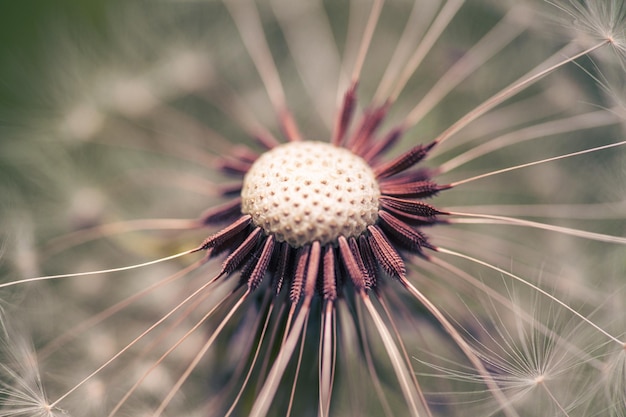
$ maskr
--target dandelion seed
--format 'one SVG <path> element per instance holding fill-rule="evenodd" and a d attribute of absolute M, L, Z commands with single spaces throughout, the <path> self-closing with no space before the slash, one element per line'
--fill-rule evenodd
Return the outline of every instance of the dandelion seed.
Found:
<path fill-rule="evenodd" d="M 2 341 L 3 361 L 0 367 L 0 396 L 3 406 L 0 410 L 0 416 L 29 416 L 52 417 L 63 415 L 64 411 L 51 405 L 47 398 L 42 381 L 39 366 L 31 346 L 12 330 L 7 327 L 2 326 Z"/>
<path fill-rule="evenodd" d="M 65 112 L 52 129 L 64 139 L 72 158 L 88 160 L 87 172 L 105 169 L 108 185 L 95 187 L 90 179 L 72 175 L 68 202 L 88 198 L 95 207 L 73 204 L 67 214 L 75 230 L 49 242 L 39 253 L 46 275 L 13 276 L 0 284 L 2 300 L 24 297 L 36 348 L 30 356 L 46 366 L 43 381 L 33 361 L 30 381 L 15 364 L 2 365 L 7 378 L 0 393 L 0 415 L 53 415 L 61 407 L 72 415 L 211 415 L 407 415 L 418 417 L 446 415 L 527 416 L 549 411 L 557 415 L 624 415 L 624 328 L 615 315 L 623 311 L 623 173 L 618 173 L 625 145 L 619 114 L 592 84 L 602 80 L 601 65 L 587 69 L 581 61 L 612 49 L 615 56 L 622 54 L 624 14 L 618 3 L 561 2 L 551 9 L 584 22 L 578 29 L 594 35 L 592 39 L 546 38 L 531 5 L 508 10 L 455 0 L 396 5 L 377 0 L 350 6 L 348 23 L 342 4 L 225 0 L 221 3 L 159 4 L 153 12 L 158 25 L 145 24 L 139 37 L 122 36 L 129 63 L 121 65 L 124 55 L 102 58 L 102 71 L 85 72 L 88 88 L 74 100 L 63 99 Z M 151 22 L 125 5 L 128 22 Z M 161 24 L 181 31 L 164 41 Z"/>
<path fill-rule="evenodd" d="M 566 23 L 566 27 L 576 30 L 585 35 L 608 40 L 619 55 L 624 59 L 626 50 L 624 25 L 623 24 L 626 17 L 626 8 L 623 3 L 619 1 L 602 1 L 594 2 L 572 1 L 560 1 L 556 2 L 548 1 L 551 4 L 565 12 L 567 17 L 573 20 L 574 25 Z"/>

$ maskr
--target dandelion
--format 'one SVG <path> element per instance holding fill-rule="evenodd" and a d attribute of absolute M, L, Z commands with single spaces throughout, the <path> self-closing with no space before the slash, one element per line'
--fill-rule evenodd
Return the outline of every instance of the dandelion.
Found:
<path fill-rule="evenodd" d="M 1 416 L 31 416 L 52 417 L 62 414 L 62 410 L 50 407 L 42 383 L 40 372 L 32 346 L 13 331 L 3 325 L 3 352 L 9 353 L 3 357 L 3 363 L 0 368 L 3 378 L 0 382 L 0 391 L 5 407 L 0 412 Z"/>
<path fill-rule="evenodd" d="M 105 53 L 90 53 L 62 42 L 62 71 L 53 73 L 53 87 L 61 91 L 41 130 L 58 150 L 67 188 L 59 186 L 64 208 L 32 207 L 11 226 L 9 278 L 0 283 L 5 322 L 27 324 L 34 351 L 5 346 L 0 415 L 251 415 L 408 415 L 412 416 L 465 415 L 625 415 L 624 265 L 623 110 L 607 77 L 624 57 L 624 8 L 617 2 L 507 5 L 456 1 L 415 3 L 353 2 L 347 10 L 336 3 L 229 0 L 222 2 L 163 2 L 149 12 L 129 6 L 113 6 Z M 548 34 L 544 11 L 579 23 Z M 49 240 L 61 212 L 72 231 Z M 32 227 L 32 221 L 45 213 L 49 226 Z M 102 40 L 86 39 L 92 49 Z"/>

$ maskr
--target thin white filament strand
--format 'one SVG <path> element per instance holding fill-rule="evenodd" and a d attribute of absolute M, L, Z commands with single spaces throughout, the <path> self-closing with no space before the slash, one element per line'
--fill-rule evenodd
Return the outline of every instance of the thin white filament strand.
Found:
<path fill-rule="evenodd" d="M 356 315 L 351 304 L 348 303 L 344 296 L 337 299 L 336 308 L 340 331 L 337 332 L 339 345 L 337 353 L 339 358 L 338 362 L 344 370 L 348 370 L 345 374 L 345 383 L 341 384 L 344 392 L 337 392 L 336 395 L 342 393 L 343 395 L 340 400 L 352 414 L 356 416 L 365 414 L 364 409 L 366 390 L 363 389 L 363 381 L 368 382 L 368 377 L 363 370 L 360 356 L 354 354 L 354 348 L 355 344 L 362 340 L 362 333 L 355 327 L 361 321 L 356 317 L 359 317 L 360 302 L 356 304 Z M 385 413 L 385 417 L 391 417 L 394 415 Z"/>
<path fill-rule="evenodd" d="M 428 2 L 424 3 L 415 1 L 403 31 L 397 43 L 397 46 L 389 62 L 377 89 L 371 102 L 381 104 L 385 101 L 394 82 L 402 68 L 402 59 L 409 54 L 411 49 L 413 48 L 411 44 L 415 39 L 419 39 L 427 28 L 428 24 L 434 16 L 435 8 L 439 6 L 434 2 Z"/>
<path fill-rule="evenodd" d="M 312 299 L 315 292 L 315 284 L 318 271 L 321 249 L 319 241 L 314 241 L 306 251 L 305 255 L 307 264 L 304 274 L 304 281 L 301 289 L 304 295 L 304 299 L 297 317 L 295 321 L 295 330 L 290 329 L 285 331 L 286 338 L 282 343 L 276 359 L 262 388 L 252 407 L 251 416 L 260 417 L 266 415 L 269 409 L 271 400 L 274 398 L 286 368 L 293 355 L 293 351 L 298 342 L 298 338 L 302 333 L 301 349 L 303 349 Z M 286 327 L 290 326 L 292 314 L 295 310 L 297 303 L 293 302 L 291 305 L 290 315 Z M 302 352 L 301 350 L 297 366 L 299 370 L 301 364 Z M 296 374 L 294 381 L 294 391 L 298 375 Z M 290 399 L 290 408 L 293 398 L 293 390 Z"/>
<path fill-rule="evenodd" d="M 538 229 L 550 231 L 597 241 L 619 244 L 626 244 L 626 238 L 581 230 L 559 226 L 552 225 L 526 220 L 494 215 L 465 213 L 459 212 L 450 212 L 451 215 L 470 217 L 472 219 L 449 219 L 450 223 L 465 224 L 496 224 L 522 226 Z"/>
<path fill-rule="evenodd" d="M 476 351 L 477 356 L 494 369 L 497 370 L 494 379 L 498 381 L 503 390 L 508 390 L 519 386 L 523 387 L 527 386 L 527 376 L 535 370 L 524 359 L 529 357 L 529 353 L 522 354 L 517 346 L 512 343 L 513 338 L 508 331 L 507 326 L 502 326 L 502 323 L 497 323 L 501 326 L 494 326 L 498 335 L 502 341 L 498 340 L 496 336 L 492 335 L 493 329 L 487 330 L 483 323 L 479 321 L 474 313 L 470 309 L 470 314 L 479 324 L 479 328 L 484 331 L 490 340 L 489 344 L 497 347 L 488 346 L 485 342 L 481 342 L 474 334 L 477 332 L 466 329 L 461 326 L 471 340 L 478 345 Z M 525 338 L 520 339 L 521 344 L 525 347 Z M 498 352 L 498 350 L 506 352 L 505 354 Z"/>
<path fill-rule="evenodd" d="M 406 117 L 403 126 L 414 126 L 427 114 L 451 91 L 483 64 L 509 44 L 526 29 L 530 19 L 524 15 L 520 21 L 520 8 L 512 8 L 504 17 L 442 76 Z"/>
<path fill-rule="evenodd" d="M 612 113 L 602 110 L 574 116 L 539 124 L 510 133 L 488 141 L 478 146 L 472 148 L 468 151 L 453 158 L 439 166 L 437 172 L 440 173 L 445 173 L 487 154 L 515 144 L 531 140 L 569 132 L 609 125 L 620 121 L 619 118 Z"/>
<path fill-rule="evenodd" d="M 373 305 L 368 295 L 363 293 L 361 298 L 371 317 L 384 344 L 399 382 L 404 397 L 408 404 L 410 412 L 413 417 L 419 417 L 420 415 L 415 399 L 415 394 L 411 388 L 410 376 L 407 368 L 401 358 L 402 357 L 394 341 L 385 324 Z"/>
<path fill-rule="evenodd" d="M 119 351 L 113 356 L 76 385 L 51 404 L 52 408 L 83 385 L 102 370 L 109 365 L 133 346 L 140 340 L 175 313 L 177 311 L 188 302 L 215 282 L 219 276 L 216 276 L 187 297 L 180 303 L 154 323 L 132 341 Z"/>
<path fill-rule="evenodd" d="M 285 312 L 287 303 L 281 302 L 279 311 L 272 330 L 268 344 L 270 350 L 277 339 L 280 328 L 281 319 Z M 287 315 L 285 327 L 283 334 L 283 338 L 281 342 L 281 347 L 288 334 L 288 329 L 291 326 L 294 315 L 295 305 L 292 304 Z M 264 355 L 264 358 L 258 374 L 262 376 L 267 376 L 268 372 L 267 370 L 270 364 L 271 355 Z M 262 379 L 260 378 L 257 383 L 254 395 L 257 396 L 261 388 Z"/>
<path fill-rule="evenodd" d="M 401 282 L 413 295 L 436 319 L 453 339 L 459 348 L 460 348 L 483 378 L 492 395 L 500 405 L 504 413 L 508 416 L 520 417 L 510 404 L 510 401 L 505 398 L 500 389 L 494 380 L 470 346 L 438 308 L 423 294 L 418 290 L 406 279 L 402 279 Z"/>
<path fill-rule="evenodd" d="M 247 373 L 242 384 L 241 388 L 238 392 L 235 398 L 232 402 L 231 406 L 225 415 L 225 417 L 229 417 L 231 415 L 239 401 L 247 385 L 259 355 L 271 317 L 274 307 L 274 303 L 270 304 L 266 319 L 263 328 L 259 337 L 259 341 L 255 350 L 255 352 Z"/>
<path fill-rule="evenodd" d="M 480 214 L 486 211 L 493 212 L 497 212 L 501 215 L 531 217 L 544 217 L 566 219 L 589 219 L 594 220 L 623 219 L 626 211 L 626 201 L 615 201 L 615 202 L 584 204 L 548 204 L 544 205 L 540 204 L 512 205 L 486 205 L 447 207 L 447 210 L 454 212 L 464 210 L 472 210 L 471 214 Z"/>
<path fill-rule="evenodd" d="M 607 45 L 608 41 L 604 41 L 598 44 L 559 62 L 543 70 L 536 74 L 523 79 L 505 88 L 475 108 L 449 127 L 436 138 L 435 142 L 440 143 L 445 141 L 469 124 L 495 107 L 506 100 L 523 91 L 549 74 L 565 65 L 591 53 L 600 48 Z"/>
<path fill-rule="evenodd" d="M 533 388 L 537 375 L 545 375 L 566 360 L 565 355 L 555 355 L 555 349 L 561 338 L 553 332 L 551 336 L 558 342 L 554 344 L 552 339 L 544 338 L 541 344 L 537 339 L 535 330 L 528 334 L 525 327 L 518 321 L 518 315 L 514 314 L 516 324 L 518 344 L 499 314 L 496 313 L 498 324 L 493 327 L 484 325 L 472 311 L 471 316 L 476 320 L 480 327 L 489 338 L 491 343 L 482 342 L 474 336 L 475 332 L 464 330 L 480 347 L 477 352 L 484 362 L 499 370 L 497 378 L 503 389 Z M 570 365 L 565 364 L 561 366 L 561 372 L 568 369 Z M 493 335 L 494 327 L 498 337 Z M 556 372 L 550 374 L 550 377 L 556 376 Z M 498 348 L 489 347 L 493 344 Z M 577 360 L 575 364 L 581 364 Z"/>
<path fill-rule="evenodd" d="M 332 389 L 332 380 L 334 372 L 334 361 L 333 357 L 334 349 L 334 314 L 335 310 L 333 301 L 327 301 L 322 318 L 321 331 L 319 363 L 319 410 L 321 417 L 327 417 L 329 413 Z"/>
<path fill-rule="evenodd" d="M 360 45 L 356 60 L 351 77 L 351 84 L 355 84 L 359 80 L 361 72 L 372 38 L 380 16 L 384 0 L 374 0 L 371 11 L 362 36 L 362 41 Z"/>
<path fill-rule="evenodd" d="M 545 381 L 541 381 L 541 385 L 555 404 L 559 410 L 563 413 L 564 416 L 569 417 L 570 415 L 557 399 L 551 391 L 547 386 Z"/>
<path fill-rule="evenodd" d="M 42 388 L 41 378 L 37 361 L 34 355 L 31 359 L 31 363 L 27 365 L 29 372 L 32 368 L 32 377 L 37 385 L 35 386 L 19 372 L 7 366 L 0 364 L 0 369 L 3 373 L 3 380 L 0 380 L 0 392 L 3 396 L 3 405 L 10 407 L 9 411 L 0 410 L 0 417 L 19 415 L 19 411 L 28 412 L 42 411 L 41 409 L 51 410 L 55 407 L 49 406 L 45 393 Z M 16 409 L 16 407 L 24 407 L 21 409 Z M 31 348 L 28 354 L 32 354 Z M 12 381 L 10 385 L 8 381 Z"/>
<path fill-rule="evenodd" d="M 59 347 L 64 345 L 68 341 L 85 330 L 94 326 L 117 313 L 156 289 L 161 287 L 182 277 L 194 270 L 206 262 L 206 258 L 204 258 L 170 276 L 151 285 L 115 304 L 65 332 L 44 346 L 38 353 L 38 358 L 44 358 Z"/>
<path fill-rule="evenodd" d="M 486 227 L 477 228 L 473 227 L 452 227 L 438 230 L 437 239 L 438 244 L 453 250 L 463 250 L 468 247 L 467 242 L 481 242 L 477 245 L 470 245 L 472 253 L 466 254 L 479 257 L 487 256 L 489 262 L 496 264 L 507 265 L 514 261 L 510 254 L 515 254 L 514 259 L 535 259 L 538 254 L 536 247 L 529 247 L 528 239 L 504 240 L 498 234 Z M 586 284 L 577 280 L 563 280 L 562 275 L 571 267 L 562 263 L 560 268 L 551 271 L 547 279 L 552 283 L 551 289 L 558 290 L 584 300 L 588 303 L 598 305 L 606 301 L 606 292 L 599 288 L 591 288 Z M 526 273 L 536 276 L 537 268 L 542 271 L 543 265 L 538 266 L 531 262 L 530 264 L 523 262 Z M 490 248 L 500 248 L 494 251 Z"/>
<path fill-rule="evenodd" d="M 190 329 L 164 353 L 154 362 L 125 394 L 109 414 L 108 417 L 113 417 L 126 401 L 132 394 L 158 365 L 162 363 L 164 359 L 168 356 L 179 346 L 213 314 L 228 298 L 234 294 L 234 291 L 224 297 Z"/>
<path fill-rule="evenodd" d="M 160 219 L 143 219 L 114 222 L 79 230 L 54 239 L 45 245 L 49 248 L 45 254 L 49 256 L 80 244 L 104 237 L 109 236 L 137 231 L 152 230 L 186 230 L 196 228 L 198 224 L 197 220 L 183 219 L 171 219 L 164 218 Z"/>
<path fill-rule="evenodd" d="M 463 145 L 479 139 L 482 144 L 483 138 L 504 132 L 508 132 L 517 127 L 525 127 L 551 117 L 556 117 L 564 111 L 561 104 L 555 102 L 552 97 L 556 91 L 560 91 L 560 85 L 550 85 L 539 92 L 513 102 L 504 104 L 484 115 L 475 123 L 465 129 L 464 135 L 456 137 L 455 141 L 441 143 L 428 154 L 431 158 Z"/>
<path fill-rule="evenodd" d="M 503 269 L 467 255 L 440 247 L 438 247 L 438 252 L 447 254 L 467 260 L 486 267 L 511 278 L 536 291 L 544 296 L 560 305 L 601 333 L 611 340 L 626 347 L 626 342 L 620 340 L 606 331 L 586 317 L 562 301 L 550 294 L 546 291 L 514 274 Z"/>
<path fill-rule="evenodd" d="M 232 308 L 214 331 L 209 339 L 198 353 L 194 359 L 187 368 L 183 374 L 169 392 L 158 408 L 153 414 L 153 417 L 159 417 L 187 379 L 216 339 L 235 313 L 247 298 L 250 293 L 249 287 Z"/>
<path fill-rule="evenodd" d="M 291 55 L 308 94 L 311 98 L 323 124 L 330 130 L 333 120 L 334 88 L 327 88 L 336 85 L 340 64 L 340 55 L 337 49 L 327 15 L 323 10 L 324 6 L 321 1 L 317 0 L 302 2 L 295 2 L 288 0 L 273 0 L 271 5 L 283 32 Z"/>
<path fill-rule="evenodd" d="M 491 304 L 493 305 L 494 300 L 504 307 L 508 309 L 513 313 L 515 318 L 521 320 L 525 323 L 537 329 L 544 335 L 555 339 L 559 345 L 564 345 L 565 349 L 569 352 L 600 370 L 604 365 L 601 361 L 591 356 L 585 351 L 570 343 L 544 324 L 536 320 L 524 310 L 513 304 L 510 299 L 505 297 L 501 294 L 490 287 L 482 281 L 477 279 L 464 271 L 438 258 L 432 257 L 430 262 L 456 275 L 466 282 L 471 287 L 477 288 L 481 291 L 488 295 Z"/>
<path fill-rule="evenodd" d="M 336 372 L 337 356 L 337 345 L 338 341 L 337 330 L 337 310 L 333 307 L 332 322 L 332 341 L 333 339 L 332 348 L 332 366 L 331 370 L 329 392 L 332 393 L 333 391 L 334 384 Z M 329 407 L 330 405 L 330 397 L 329 399 Z"/>
<path fill-rule="evenodd" d="M 307 332 L 308 324 L 308 320 L 304 322 L 304 327 L 301 333 L 300 347 L 297 360 L 296 367 L 290 395 L 289 402 L 286 413 L 285 412 L 285 417 L 290 417 L 294 402 L 295 397 L 295 393 L 300 372 L 301 368 L 303 355 L 305 344 Z"/>
<path fill-rule="evenodd" d="M 265 417 L 277 390 L 281 379 L 297 345 L 305 323 L 309 315 L 310 299 L 306 299 L 297 315 L 289 334 L 282 344 L 280 350 L 267 378 L 252 407 L 249 417 Z"/>
<path fill-rule="evenodd" d="M 403 90 L 409 80 L 433 46 L 440 37 L 442 33 L 447 27 L 460 8 L 463 4 L 465 0 L 448 0 L 439 13 L 407 64 L 405 70 L 399 76 L 395 88 L 390 95 L 388 100 L 393 103 Z"/>
<path fill-rule="evenodd" d="M 432 414 L 420 385 L 416 377 L 416 374 L 412 366 L 405 346 L 395 321 L 385 300 L 381 295 L 378 299 L 384 311 L 386 316 L 390 323 L 397 340 L 406 364 L 409 366 L 411 379 L 423 405 L 428 417 L 433 417 Z"/>
<path fill-rule="evenodd" d="M 353 319 L 358 328 L 358 336 L 363 347 L 363 352 L 366 362 L 368 373 L 380 402 L 380 404 L 386 417 L 393 417 L 394 414 L 385 395 L 381 381 L 373 361 L 370 344 L 367 338 L 367 330 L 362 312 L 363 308 L 361 304 L 357 302 L 356 307 L 356 318 Z"/>
<path fill-rule="evenodd" d="M 626 140 L 605 145 L 571 153 L 522 164 L 511 167 L 489 172 L 462 180 L 451 183 L 450 186 L 454 187 L 484 178 L 533 166 L 550 162 L 582 155 L 599 151 L 618 147 L 626 145 Z"/>
<path fill-rule="evenodd" d="M 256 67 L 265 87 L 267 93 L 277 114 L 281 114 L 286 108 L 286 102 L 285 95 L 280 78 L 262 27 L 260 17 L 256 6 L 252 1 L 246 0 L 223 0 L 231 14 L 240 33 L 245 46 Z"/>
<path fill-rule="evenodd" d="M 46 280 L 49 280 L 65 278 L 89 276 L 101 274 L 105 274 L 130 270 L 141 268 L 178 258 L 192 253 L 198 250 L 196 248 L 173 255 L 147 262 L 123 267 L 101 270 L 77 273 L 43 276 L 19 280 L 6 283 L 0 284 L 0 288 L 3 288 L 21 284 Z"/>
<path fill-rule="evenodd" d="M 349 4 L 349 9 L 346 36 L 343 51 L 341 58 L 341 66 L 336 91 L 335 109 L 341 108 L 344 95 L 347 89 L 352 88 L 350 77 L 348 74 L 349 62 L 357 61 L 356 54 L 358 51 L 362 36 L 362 32 L 360 15 L 361 11 L 359 6 L 362 4 L 360 0 L 351 0 Z"/>

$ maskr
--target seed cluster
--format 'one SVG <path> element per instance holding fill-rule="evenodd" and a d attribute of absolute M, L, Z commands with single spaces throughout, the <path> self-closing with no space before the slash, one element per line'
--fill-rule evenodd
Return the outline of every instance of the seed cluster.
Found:
<path fill-rule="evenodd" d="M 285 241 L 295 248 L 317 241 L 324 244 L 336 241 L 341 236 L 350 237 L 359 235 L 376 222 L 378 216 L 380 189 L 374 173 L 364 160 L 345 149 L 327 143 L 306 141 L 287 143 L 261 155 L 252 166 L 244 178 L 242 192 L 242 213 L 251 215 L 253 223 L 280 241 Z"/>

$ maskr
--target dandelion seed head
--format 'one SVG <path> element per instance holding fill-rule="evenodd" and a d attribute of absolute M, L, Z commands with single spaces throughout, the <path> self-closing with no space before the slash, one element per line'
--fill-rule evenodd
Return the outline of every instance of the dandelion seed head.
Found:
<path fill-rule="evenodd" d="M 622 416 L 626 415 L 626 398 L 623 396 L 626 389 L 626 343 L 624 349 L 611 357 L 606 370 L 606 376 L 604 381 L 606 398 L 610 404 L 609 408 L 613 413 L 609 415 Z"/>
<path fill-rule="evenodd" d="M 242 213 L 251 215 L 254 223 L 279 240 L 288 242 L 294 248 L 317 241 L 323 244 L 335 241 L 340 237 L 357 237 L 376 222 L 380 192 L 374 172 L 364 160 L 345 149 L 321 142 L 295 142 L 280 146 L 262 155 L 253 165 L 244 179 L 242 194 Z"/>
<path fill-rule="evenodd" d="M 566 22 L 567 26 L 572 27 L 584 37 L 589 37 L 603 39 L 610 43 L 623 62 L 626 57 L 626 6 L 623 1 L 616 0 L 583 1 L 581 0 L 570 0 L 566 1 L 547 1 L 562 10 L 567 15 Z"/>
<path fill-rule="evenodd" d="M 33 347 L 21 334 L 11 327 L 5 327 L 3 318 L 0 314 L 0 324 L 2 324 L 2 338 L 0 338 L 0 357 L 2 361 L 0 365 L 0 417 L 27 417 L 52 417 L 69 414 L 63 410 L 51 404 L 43 387 L 38 360 Z"/>
<path fill-rule="evenodd" d="M 545 375 L 541 374 L 539 375 L 537 375 L 534 380 L 534 383 L 538 385 L 544 383 L 546 379 Z"/>
<path fill-rule="evenodd" d="M 41 197 L 29 208 L 28 227 L 22 227 L 12 259 L 19 276 L 0 281 L 0 310 L 7 292 L 13 299 L 22 275 L 31 278 L 25 304 L 14 307 L 32 325 L 33 355 L 44 366 L 40 382 L 35 361 L 4 361 L 0 342 L 0 416 L 52 416 L 70 410 L 78 415 L 139 416 L 401 415 L 436 416 L 614 415 L 624 417 L 626 345 L 612 334 L 624 332 L 614 319 L 623 309 L 621 272 L 608 280 L 606 270 L 622 264 L 623 240 L 618 230 L 625 202 L 615 168 L 622 158 L 595 151 L 568 162 L 570 153 L 612 142 L 616 115 L 626 109 L 616 89 L 624 79 L 621 65 L 612 79 L 604 58 L 625 51 L 623 15 L 615 12 L 621 1 L 552 0 L 528 3 L 535 9 L 550 2 L 550 13 L 561 12 L 565 36 L 545 36 L 546 24 L 516 2 L 415 1 L 402 4 L 373 0 L 348 9 L 332 2 L 228 1 L 187 3 L 172 8 L 168 1 L 150 10 L 115 6 L 101 45 L 83 34 L 53 50 L 53 70 L 40 90 L 53 100 L 44 122 L 43 144 L 27 148 L 30 170 L 56 180 L 60 194 L 46 186 L 47 205 Z M 585 79 L 597 82 L 617 104 L 607 105 Z M 607 189 L 619 195 L 601 199 Z"/>

